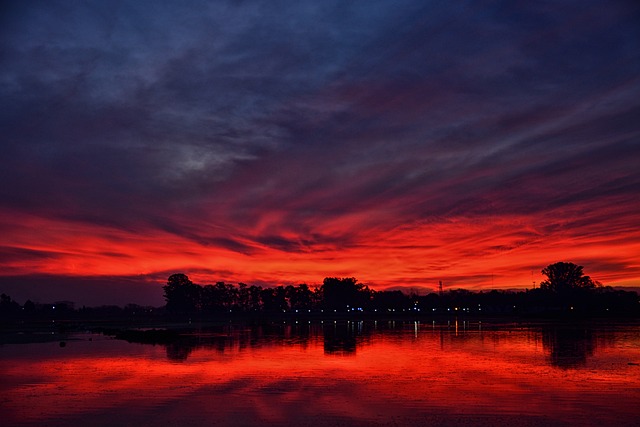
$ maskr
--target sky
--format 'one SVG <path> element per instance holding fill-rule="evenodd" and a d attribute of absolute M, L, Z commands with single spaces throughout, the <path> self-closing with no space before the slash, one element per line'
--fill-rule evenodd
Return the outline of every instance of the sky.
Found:
<path fill-rule="evenodd" d="M 171 273 L 186 273 L 195 283 L 240 282 L 264 286 L 322 282 L 323 277 L 355 277 L 376 290 L 399 289 L 433 292 L 441 280 L 445 289 L 524 289 L 542 281 L 540 269 L 559 260 L 583 265 L 585 273 L 606 285 L 640 287 L 640 3 L 633 1 L 599 0 L 533 1 L 202 1 L 15 1 L 0 2 L 0 290 L 20 302 L 70 300 L 89 305 L 137 303 L 163 304 L 161 287 Z"/>

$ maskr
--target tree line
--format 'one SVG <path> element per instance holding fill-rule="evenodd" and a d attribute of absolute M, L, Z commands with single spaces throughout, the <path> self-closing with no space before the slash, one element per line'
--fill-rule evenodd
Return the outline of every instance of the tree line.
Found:
<path fill-rule="evenodd" d="M 157 317 L 167 313 L 173 316 L 225 316 L 231 314 L 268 315 L 284 313 L 314 313 L 318 315 L 345 314 L 380 314 L 398 315 L 403 313 L 420 314 L 477 314 L 534 314 L 572 313 L 590 315 L 640 315 L 640 303 L 637 292 L 617 290 L 594 281 L 583 272 L 583 267 L 572 263 L 560 262 L 545 267 L 542 272 L 546 277 L 539 288 L 515 292 L 495 290 L 475 292 L 459 289 L 422 295 L 398 291 L 376 291 L 352 278 L 326 277 L 318 287 L 305 284 L 272 287 L 250 286 L 243 283 L 236 285 L 221 282 L 203 286 L 192 282 L 187 275 L 180 273 L 171 275 L 163 287 L 166 306 L 157 308 L 129 304 L 123 308 L 115 306 L 87 307 L 75 308 L 73 302 L 62 301 L 51 304 L 36 304 L 29 300 L 21 305 L 5 294 L 0 295 L 0 318 L 8 319 L 69 318 L 84 318 Z"/>
<path fill-rule="evenodd" d="M 70 320 L 77 319 L 103 319 L 140 318 L 144 317 L 149 318 L 153 318 L 163 314 L 164 309 L 150 306 L 144 306 L 137 304 L 128 304 L 123 307 L 115 305 L 105 305 L 93 307 L 88 307 L 84 306 L 77 308 L 73 302 L 69 301 L 58 301 L 50 303 L 38 303 L 28 300 L 22 305 L 15 301 L 8 295 L 4 293 L 0 295 L 0 319 L 27 320 L 64 319 Z M 0 325 L 1 330 L 4 325 Z"/>
<path fill-rule="evenodd" d="M 325 278 L 322 285 L 312 288 L 306 284 L 271 287 L 251 286 L 239 282 L 238 286 L 221 282 L 202 286 L 194 283 L 184 273 L 172 274 L 163 288 L 167 311 L 175 313 L 216 313 L 237 312 L 252 313 L 263 312 L 267 313 L 327 309 L 342 310 L 347 308 L 371 308 L 386 292 L 375 292 L 353 278 Z"/>
<path fill-rule="evenodd" d="M 400 291 L 376 291 L 352 278 L 326 277 L 320 286 L 311 287 L 305 284 L 271 287 L 249 286 L 240 282 L 238 286 L 221 282 L 204 286 L 193 283 L 184 273 L 172 274 L 163 288 L 167 311 L 174 314 L 275 313 L 310 313 L 410 313 L 463 314 L 467 313 L 508 314 L 564 313 L 568 312 L 590 314 L 640 314 L 640 303 L 636 292 L 622 291 L 604 286 L 584 274 L 583 267 L 572 263 L 559 262 L 545 267 L 541 272 L 548 278 L 536 289 L 515 292 L 494 290 L 486 292 L 473 292 L 462 289 L 425 295 L 407 294 Z"/>

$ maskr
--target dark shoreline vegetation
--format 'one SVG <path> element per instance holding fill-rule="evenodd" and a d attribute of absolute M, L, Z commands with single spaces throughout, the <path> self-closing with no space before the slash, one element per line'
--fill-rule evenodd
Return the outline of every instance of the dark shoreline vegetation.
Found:
<path fill-rule="evenodd" d="M 541 271 L 548 277 L 538 288 L 519 291 L 501 291 L 497 290 L 473 292 L 462 289 L 419 295 L 415 293 L 406 294 L 400 291 L 376 291 L 352 278 L 325 278 L 321 286 L 310 287 L 306 284 L 262 288 L 241 283 L 237 286 L 221 282 L 211 285 L 199 285 L 191 282 L 185 274 L 172 274 L 163 288 L 167 304 L 163 307 L 147 307 L 131 304 L 124 307 L 110 306 L 74 308 L 74 302 L 62 301 L 50 304 L 38 304 L 28 301 L 22 306 L 3 293 L 0 303 L 1 331 L 5 336 L 22 332 L 64 334 L 75 331 L 87 331 L 98 332 L 134 342 L 165 343 L 181 339 L 203 325 L 217 325 L 231 322 L 308 321 L 334 320 L 341 321 L 398 319 L 405 320 L 460 319 L 464 321 L 541 321 L 550 320 L 568 322 L 589 319 L 640 319 L 640 302 L 637 292 L 618 290 L 599 284 L 583 274 L 581 266 L 560 262 L 549 266 Z M 14 336 L 13 341 L 39 339 L 43 337 Z"/>

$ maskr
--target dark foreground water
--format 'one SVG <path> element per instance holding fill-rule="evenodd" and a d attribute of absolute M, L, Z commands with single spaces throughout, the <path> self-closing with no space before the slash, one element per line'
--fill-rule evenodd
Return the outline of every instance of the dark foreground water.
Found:
<path fill-rule="evenodd" d="M 0 346 L 0 425 L 21 425 L 171 425 L 175 426 L 226 425 L 364 426 L 393 425 L 633 426 L 640 425 L 640 327 L 616 324 L 533 325 L 466 322 L 309 322 L 303 321 L 252 326 L 230 325 L 204 329 L 169 345 L 131 343 L 93 334 L 80 334 L 66 338 L 64 347 L 59 341 L 29 344 L 7 344 Z"/>

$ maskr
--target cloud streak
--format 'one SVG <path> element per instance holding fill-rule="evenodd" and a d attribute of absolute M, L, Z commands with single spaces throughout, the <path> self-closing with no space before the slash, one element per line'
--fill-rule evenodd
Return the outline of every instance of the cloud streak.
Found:
<path fill-rule="evenodd" d="M 638 244 L 640 107 L 640 8 L 629 3 L 593 1 L 504 5 L 491 3 L 355 2 L 300 2 L 267 7 L 258 2 L 188 2 L 180 5 L 122 1 L 114 4 L 49 2 L 5 5 L 0 40 L 1 144 L 0 230 L 4 237 L 0 264 L 11 278 L 36 274 L 124 277 L 173 271 L 202 272 L 202 281 L 318 282 L 326 275 L 355 275 L 377 287 L 430 285 L 444 279 L 457 286 L 527 287 L 545 264 L 569 257 L 602 282 L 639 285 Z"/>

